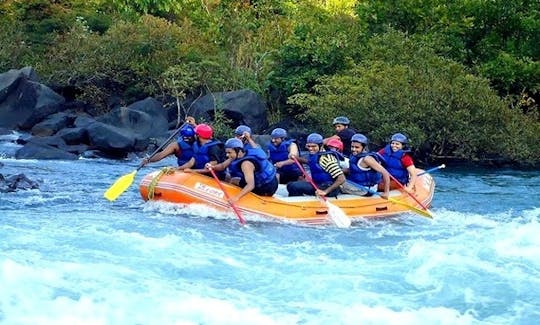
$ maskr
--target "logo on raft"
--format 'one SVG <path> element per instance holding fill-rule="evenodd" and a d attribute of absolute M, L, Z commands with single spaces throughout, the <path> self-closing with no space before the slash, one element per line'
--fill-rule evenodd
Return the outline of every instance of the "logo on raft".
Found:
<path fill-rule="evenodd" d="M 222 198 L 224 197 L 224 193 L 220 190 L 202 183 L 198 182 L 195 185 L 195 189 L 200 191 L 211 195 L 218 198 Z"/>

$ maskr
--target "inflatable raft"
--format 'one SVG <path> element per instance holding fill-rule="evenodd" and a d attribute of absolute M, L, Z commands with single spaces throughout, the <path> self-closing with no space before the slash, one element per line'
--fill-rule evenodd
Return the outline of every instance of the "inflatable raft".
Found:
<path fill-rule="evenodd" d="M 145 200 L 160 200 L 174 203 L 187 204 L 204 204 L 223 211 L 230 211 L 231 207 L 219 185 L 213 177 L 195 173 L 187 173 L 170 168 L 165 168 L 146 175 L 142 180 L 139 187 L 141 196 Z M 255 215 L 276 220 L 285 220 L 315 225 L 330 224 L 327 205 L 316 197 L 312 196 L 288 197 L 286 189 L 282 184 L 273 197 L 264 197 L 251 193 L 242 198 L 234 204 L 243 216 Z M 411 207 L 422 209 L 420 203 L 426 207 L 430 206 L 434 194 L 435 182 L 430 174 L 425 173 L 417 178 L 415 200 L 402 190 L 393 190 L 389 193 L 393 203 L 378 196 L 364 197 L 343 194 L 335 198 L 328 197 L 329 202 L 342 209 L 349 218 L 378 218 L 411 212 Z M 240 188 L 231 184 L 222 182 L 223 188 L 231 197 L 239 192 Z M 395 203 L 396 199 L 403 204 Z"/>

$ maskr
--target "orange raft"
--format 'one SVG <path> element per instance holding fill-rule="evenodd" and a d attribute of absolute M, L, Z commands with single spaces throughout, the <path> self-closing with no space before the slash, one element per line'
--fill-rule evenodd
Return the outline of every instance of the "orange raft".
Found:
<path fill-rule="evenodd" d="M 222 191 L 214 178 L 199 173 L 187 173 L 166 167 L 162 170 L 153 172 L 145 176 L 140 183 L 140 194 L 144 200 L 157 200 L 185 204 L 204 204 L 223 211 L 230 211 L 231 207 Z M 235 204 L 243 216 L 256 215 L 271 219 L 286 220 L 316 225 L 329 223 L 327 206 L 314 196 L 288 197 L 286 189 L 282 184 L 273 197 L 265 197 L 250 193 L 241 198 Z M 378 196 L 365 197 L 343 194 L 335 198 L 328 198 L 330 202 L 342 209 L 349 218 L 376 218 L 411 212 L 406 205 L 393 203 Z M 415 197 L 425 206 L 429 207 L 433 198 L 435 183 L 431 175 L 426 173 L 417 177 Z M 402 190 L 392 190 L 389 197 L 419 209 L 422 208 L 415 200 Z M 241 189 L 236 186 L 222 182 L 224 188 L 229 196 L 236 195 Z"/>

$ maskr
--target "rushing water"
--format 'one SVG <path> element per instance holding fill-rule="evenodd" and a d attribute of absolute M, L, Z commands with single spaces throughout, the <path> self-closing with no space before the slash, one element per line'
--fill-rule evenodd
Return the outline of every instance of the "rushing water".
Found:
<path fill-rule="evenodd" d="M 135 169 L 137 161 L 80 160 L 71 162 L 0 159 L 2 174 L 23 173 L 32 180 L 41 180 L 41 189 L 0 194 L 0 324 L 537 324 L 540 317 L 540 185 L 540 172 L 524 172 L 508 170 L 460 170 L 450 168 L 434 173 L 437 184 L 433 208 L 435 219 L 431 220 L 410 214 L 384 220 L 356 222 L 351 229 L 313 227 L 249 219 L 246 227 L 241 227 L 233 213 L 219 213 L 200 206 L 183 207 L 164 203 L 146 203 L 139 197 L 138 184 L 143 175 L 174 161 L 168 160 L 140 170 L 133 185 L 113 204 L 103 198 L 103 193 L 118 177 Z"/>

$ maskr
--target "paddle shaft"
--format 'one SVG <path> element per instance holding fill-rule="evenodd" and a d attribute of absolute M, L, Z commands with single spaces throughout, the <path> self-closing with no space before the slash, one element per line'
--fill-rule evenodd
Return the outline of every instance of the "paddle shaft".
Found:
<path fill-rule="evenodd" d="M 421 210 L 406 203 L 392 198 L 388 198 L 387 200 L 394 203 L 408 207 L 411 210 L 423 216 L 430 218 L 432 218 L 432 215 L 426 211 L 422 210 Z M 351 183 L 353 185 L 374 195 L 382 196 L 381 194 L 367 187 L 351 181 L 347 179 L 347 182 Z"/>
<path fill-rule="evenodd" d="M 187 123 L 188 122 L 184 122 L 176 131 L 172 133 L 170 137 L 163 142 L 149 157 L 148 155 L 148 160 L 150 160 L 152 158 L 166 146 L 178 133 Z M 144 165 L 141 163 L 136 169 L 137 171 L 143 167 Z"/>
<path fill-rule="evenodd" d="M 346 228 L 350 227 L 351 221 L 349 218 L 338 206 L 334 205 L 328 201 L 326 197 L 321 195 L 320 197 L 328 209 L 328 215 L 333 223 L 337 226 L 341 228 Z M 317 192 L 318 188 L 309 174 L 305 170 L 302 165 L 294 155 L 293 159 L 299 168 L 302 172 L 304 176 Z"/>
<path fill-rule="evenodd" d="M 392 179 L 399 187 L 419 204 L 423 209 L 427 211 L 429 209 L 421 202 L 412 194 L 408 192 L 403 184 L 396 179 L 393 175 L 389 174 Z"/>
<path fill-rule="evenodd" d="M 311 177 L 306 171 L 296 157 L 293 157 L 293 161 L 294 160 L 296 164 L 302 172 L 305 178 L 313 187 L 316 191 L 319 190 L 319 189 Z M 325 196 L 321 196 L 322 200 L 326 202 L 326 200 L 327 200 Z"/>
<path fill-rule="evenodd" d="M 231 206 L 233 210 L 237 216 L 241 224 L 243 225 L 247 222 L 245 220 L 240 213 L 240 212 L 236 206 L 232 201 L 231 203 L 230 197 L 225 189 L 221 183 L 215 172 L 211 167 L 209 170 L 218 185 L 224 194 L 227 200 Z"/>
<path fill-rule="evenodd" d="M 416 175 L 418 176 L 422 176 L 422 175 L 430 173 L 446 167 L 445 164 L 441 164 L 440 166 L 434 167 L 424 171 Z"/>

